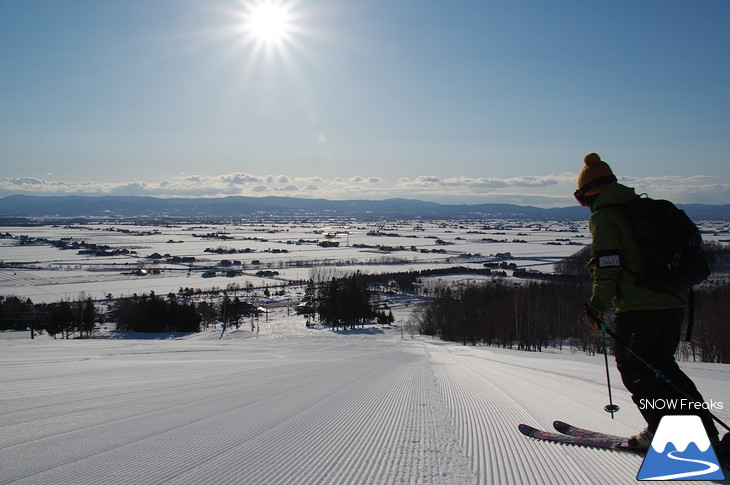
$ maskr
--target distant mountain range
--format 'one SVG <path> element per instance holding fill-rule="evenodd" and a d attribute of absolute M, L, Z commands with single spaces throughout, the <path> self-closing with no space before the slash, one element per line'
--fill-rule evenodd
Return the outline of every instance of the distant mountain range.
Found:
<path fill-rule="evenodd" d="M 587 208 L 576 206 L 550 209 L 509 204 L 482 204 L 466 205 L 442 204 L 409 199 L 365 200 L 346 200 L 308 199 L 281 197 L 249 197 L 235 196 L 220 198 L 166 198 L 123 196 L 41 196 L 12 195 L 0 199 L 0 217 L 51 218 L 106 218 L 110 219 L 143 218 L 210 219 L 260 217 L 342 217 L 404 219 L 430 219 L 487 218 L 553 220 L 586 220 L 589 215 Z M 730 219 L 730 204 L 722 205 L 689 204 L 680 206 L 694 219 Z"/>

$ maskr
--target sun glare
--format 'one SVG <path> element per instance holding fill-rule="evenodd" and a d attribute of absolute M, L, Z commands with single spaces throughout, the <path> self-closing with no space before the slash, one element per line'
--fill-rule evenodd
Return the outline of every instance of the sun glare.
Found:
<path fill-rule="evenodd" d="M 288 41 L 292 31 L 292 17 L 290 9 L 285 3 L 274 0 L 261 0 L 254 3 L 250 3 L 246 15 L 244 27 L 246 31 L 257 43 L 281 45 Z"/>
<path fill-rule="evenodd" d="M 288 33 L 289 23 L 287 16 L 287 12 L 280 6 L 269 3 L 259 4 L 252 13 L 251 18 L 251 28 L 254 35 L 259 38 L 269 41 L 274 41 L 280 39 Z"/>
<path fill-rule="evenodd" d="M 313 37 L 313 31 L 304 25 L 307 19 L 312 16 L 311 10 L 302 6 L 302 0 L 239 0 L 235 13 L 235 22 L 233 30 L 227 32 L 233 34 L 236 40 L 234 45 L 246 53 L 243 64 L 244 70 L 248 71 L 260 62 L 273 66 L 280 62 L 293 68 L 296 64 L 295 55 L 307 55 L 306 39 Z"/>

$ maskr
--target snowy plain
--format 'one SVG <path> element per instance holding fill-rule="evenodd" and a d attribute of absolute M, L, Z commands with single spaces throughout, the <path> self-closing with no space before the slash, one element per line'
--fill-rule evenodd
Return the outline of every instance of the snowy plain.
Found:
<path fill-rule="evenodd" d="M 319 220 L 309 221 L 270 221 L 221 224 L 191 224 L 149 225 L 105 222 L 67 225 L 19 227 L 0 226 L 0 265 L 0 295 L 14 295 L 30 298 L 37 303 L 79 298 L 80 293 L 101 300 L 108 294 L 121 297 L 153 290 L 159 294 L 178 291 L 180 287 L 207 289 L 232 285 L 261 288 L 310 279 L 312 268 L 327 268 L 342 272 L 359 270 L 365 273 L 397 272 L 458 266 L 482 269 L 486 262 L 510 262 L 522 269 L 534 269 L 549 273 L 556 262 L 580 249 L 588 240 L 586 222 L 468 221 L 394 221 L 390 222 Z M 96 255 L 82 254 L 80 250 L 92 244 L 125 254 Z M 64 242 L 69 249 L 60 249 L 43 241 Z M 272 276 L 259 276 L 261 270 L 277 272 Z M 135 274 L 138 269 L 146 269 L 146 277 Z M 325 242 L 338 247 L 321 247 Z M 211 252 L 218 250 L 231 251 L 221 254 Z M 155 259 L 149 257 L 156 254 L 164 257 Z M 236 264 L 222 265 L 223 260 Z M 509 252 L 511 257 L 500 257 Z"/>
<path fill-rule="evenodd" d="M 0 295 L 30 298 L 36 303 L 52 302 L 64 299 L 123 297 L 152 290 L 159 294 L 176 293 L 181 288 L 226 288 L 231 285 L 255 288 L 260 296 L 264 288 L 282 286 L 290 282 L 310 279 L 313 269 L 327 268 L 343 273 L 358 270 L 364 273 L 398 272 L 459 266 L 482 270 L 485 264 L 513 264 L 520 269 L 552 273 L 554 264 L 590 243 L 586 221 L 461 220 L 457 221 L 371 221 L 314 219 L 306 221 L 269 220 L 203 224 L 181 223 L 160 225 L 136 223 L 88 222 L 83 224 L 24 226 L 0 226 Z M 730 242 L 730 225 L 725 221 L 703 221 L 704 240 Z M 88 255 L 79 250 L 93 244 L 118 253 L 111 255 Z M 48 241 L 68 243 L 67 250 L 51 246 Z M 462 275 L 457 278 L 463 283 L 475 277 Z M 322 243 L 335 243 L 338 247 L 321 247 Z M 273 275 L 262 276 L 260 271 L 274 271 Z M 146 270 L 146 277 L 135 273 L 141 269 Z M 212 252 L 217 250 L 231 251 L 223 254 Z"/>
<path fill-rule="evenodd" d="M 224 288 L 234 282 L 253 291 L 241 294 L 271 308 L 254 333 L 246 326 L 221 333 L 220 326 L 198 334 L 147 336 L 101 330 L 99 339 L 65 340 L 12 332 L 0 333 L 0 484 L 523 484 L 633 484 L 643 459 L 635 455 L 533 441 L 517 432 L 519 422 L 550 430 L 553 419 L 625 436 L 643 428 L 643 422 L 611 363 L 614 402 L 622 408 L 614 420 L 602 410 L 608 399 L 602 357 L 549 349 L 539 353 L 461 345 L 409 334 L 406 326 L 416 299 L 410 296 L 389 296 L 397 325 L 342 332 L 305 327 L 303 318 L 289 311 L 302 289 L 289 286 L 281 296 L 264 297 L 262 289 L 308 278 L 313 268 L 386 272 L 462 265 L 477 268 L 506 259 L 496 254 L 509 252 L 520 267 L 550 272 L 552 264 L 586 244 L 585 224 L 563 223 L 540 224 L 439 222 L 372 224 L 357 222 L 324 226 L 321 222 L 230 226 L 160 227 L 100 224 L 77 226 L 0 228 L 0 232 L 97 243 L 136 251 L 127 256 L 89 256 L 44 245 L 18 245 L 15 238 L 0 239 L 0 294 L 30 297 L 35 303 L 87 295 L 97 298 L 129 295 L 153 289 L 159 293 L 176 292 L 179 287 Z M 717 414 L 725 421 L 730 421 L 730 365 L 684 362 L 683 366 L 707 399 L 726 404 Z M 153 253 L 196 257 L 194 265 L 148 259 Z M 241 259 L 240 272 L 228 278 L 219 262 L 224 258 Z M 203 250 L 218 245 L 252 252 L 216 256 Z M 706 232 L 706 239 L 727 239 L 727 225 Z M 227 240 L 193 237 L 192 231 L 231 235 Z M 323 248 L 315 244 L 327 236 L 342 243 L 339 248 Z M 409 250 L 378 250 L 356 244 L 402 246 Z M 475 277 L 462 275 L 442 279 L 456 285 Z M 160 274 L 131 275 L 137 268 L 160 269 Z M 278 271 L 276 276 L 260 276 L 261 269 Z M 202 277 L 212 266 L 217 276 Z"/>

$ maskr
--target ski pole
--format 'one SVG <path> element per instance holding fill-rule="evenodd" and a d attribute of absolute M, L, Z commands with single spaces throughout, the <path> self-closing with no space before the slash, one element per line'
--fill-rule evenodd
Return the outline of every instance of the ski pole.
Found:
<path fill-rule="evenodd" d="M 646 360 L 637 353 L 611 329 L 606 327 L 605 322 L 597 317 L 591 310 L 588 313 L 594 321 L 598 323 L 604 331 L 618 343 L 624 347 L 627 351 L 650 370 L 655 373 L 656 377 L 661 379 L 685 398 L 691 401 L 696 401 L 696 398 L 690 395 L 684 390 L 678 387 L 666 374 Z M 699 410 L 703 412 L 709 417 L 726 429 L 730 431 L 730 427 L 719 418 L 707 409 L 702 408 Z"/>
<path fill-rule="evenodd" d="M 609 400 L 609 404 L 604 407 L 605 411 L 611 414 L 612 419 L 614 419 L 614 413 L 619 410 L 619 406 L 613 404 L 612 397 L 612 393 L 610 377 L 609 368 L 607 346 L 606 330 L 604 322 L 600 322 L 601 329 L 602 333 L 602 341 L 604 349 L 604 360 L 606 372 L 607 385 L 608 391 Z"/>

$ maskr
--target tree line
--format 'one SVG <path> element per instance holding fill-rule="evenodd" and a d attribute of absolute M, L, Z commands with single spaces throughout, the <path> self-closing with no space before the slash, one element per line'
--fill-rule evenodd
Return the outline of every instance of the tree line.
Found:
<path fill-rule="evenodd" d="M 0 331 L 15 330 L 30 330 L 32 336 L 42 331 L 53 337 L 70 338 L 71 336 L 90 337 L 98 325 L 106 321 L 115 321 L 117 330 L 154 333 L 167 332 L 198 332 L 212 324 L 220 322 L 238 328 L 245 317 L 257 314 L 258 310 L 255 306 L 236 297 L 232 298 L 224 290 L 215 302 L 207 301 L 192 302 L 173 293 L 162 296 L 153 292 L 117 299 L 109 304 L 106 313 L 89 297 L 74 301 L 65 300 L 53 303 L 33 303 L 31 299 L 22 299 L 15 296 L 0 296 Z"/>
<path fill-rule="evenodd" d="M 31 299 L 22 299 L 15 296 L 4 297 L 0 295 L 0 331 L 13 330 L 31 330 L 31 338 L 39 331 L 45 331 L 54 338 L 58 335 L 67 338 L 78 333 L 79 337 L 90 336 L 94 329 L 99 317 L 95 303 L 90 297 L 76 301 L 65 300 L 53 303 L 34 304 Z"/>
<path fill-rule="evenodd" d="M 480 344 L 539 351 L 548 346 L 561 347 L 566 344 L 581 351 L 594 353 L 601 348 L 598 336 L 582 324 L 584 304 L 590 296 L 592 283 L 585 270 L 585 265 L 590 258 L 590 248 L 586 247 L 555 265 L 555 272 L 565 277 L 551 281 L 539 282 L 530 281 L 517 283 L 498 278 L 482 284 L 471 284 L 461 288 L 445 287 L 438 288 L 433 299 L 414 311 L 414 322 L 421 333 L 473 345 Z M 708 261 L 713 272 L 708 282 L 695 288 L 694 323 L 691 341 L 683 344 L 680 349 L 680 357 L 709 362 L 730 363 L 730 294 L 730 283 L 725 279 L 730 263 L 730 246 L 712 242 L 704 245 Z M 613 315 L 607 314 L 606 319 L 610 325 Z"/>
<path fill-rule="evenodd" d="M 194 303 L 180 302 L 174 295 L 166 299 L 152 292 L 148 295 L 144 294 L 128 298 L 117 300 L 113 306 L 112 312 L 117 322 L 117 329 L 124 331 L 147 332 L 155 333 L 166 332 L 199 332 L 201 328 L 202 316 Z"/>
<path fill-rule="evenodd" d="M 511 348 L 541 351 L 545 346 L 554 345 L 559 347 L 575 340 L 586 340 L 579 345 L 586 351 L 594 352 L 596 343 L 587 337 L 585 330 L 578 322 L 590 289 L 590 282 L 577 278 L 570 282 L 522 282 L 514 283 L 502 278 L 480 284 L 473 283 L 459 288 L 443 287 L 436 290 L 436 295 L 432 300 L 416 309 L 414 316 L 420 333 L 437 336 L 444 340 L 460 342 L 473 345 L 482 344 Z"/>
<path fill-rule="evenodd" d="M 213 301 L 206 300 L 195 302 L 174 293 L 169 293 L 163 297 L 152 292 L 119 299 L 111 306 L 109 318 L 117 322 L 117 330 L 157 333 L 166 332 L 199 332 L 218 323 L 239 328 L 246 317 L 258 315 L 259 309 L 251 303 L 242 300 L 237 296 L 231 298 L 228 291 L 224 290 L 217 295 L 217 300 Z M 252 331 L 256 328 L 252 322 Z"/>

